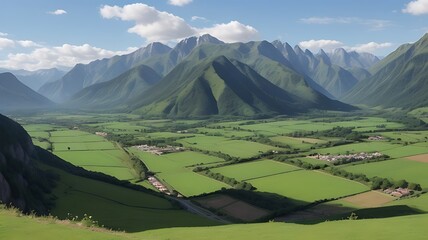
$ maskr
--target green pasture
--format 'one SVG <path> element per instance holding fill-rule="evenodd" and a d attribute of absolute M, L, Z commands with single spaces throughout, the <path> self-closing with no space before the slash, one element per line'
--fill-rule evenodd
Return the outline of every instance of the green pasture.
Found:
<path fill-rule="evenodd" d="M 54 170 L 61 175 L 61 181 L 53 192 L 57 198 L 55 207 L 52 211 L 52 215 L 61 218 L 66 218 L 68 213 L 82 217 L 85 213 L 91 216 L 101 224 L 111 228 L 124 230 L 130 232 L 140 231 L 159 228 L 183 226 L 203 226 L 215 224 L 212 222 L 203 218 L 179 209 L 171 204 L 168 200 L 155 196 L 151 194 L 133 190 L 85 178 L 75 176 L 64 172 L 60 170 Z"/>
<path fill-rule="evenodd" d="M 313 202 L 317 200 L 327 199 L 341 197 L 362 192 L 369 190 L 368 186 L 342 178 L 333 176 L 328 174 L 316 171 L 301 170 L 273 176 L 247 181 L 257 188 L 258 191 L 276 193 L 292 199 L 308 202 Z"/>
<path fill-rule="evenodd" d="M 276 136 L 270 138 L 272 141 L 287 145 L 294 149 L 298 148 L 299 149 L 308 149 L 316 144 L 322 144 L 327 142 L 327 141 L 319 139 L 311 138 L 298 138 L 283 136 Z"/>
<path fill-rule="evenodd" d="M 287 164 L 278 162 L 271 160 L 259 160 L 261 161 L 256 161 L 245 163 L 230 165 L 224 167 L 209 169 L 215 173 L 219 173 L 230 178 L 234 178 L 239 181 L 248 181 L 248 180 L 260 178 L 273 175 L 285 173 L 293 171 L 300 170 L 300 168 Z"/>
<path fill-rule="evenodd" d="M 249 131 L 241 130 L 235 130 L 228 128 L 221 128 L 217 129 L 209 128 L 196 128 L 196 129 L 200 134 L 222 136 L 230 138 L 235 137 L 248 137 L 255 136 L 255 133 Z"/>
<path fill-rule="evenodd" d="M 411 182 L 419 183 L 424 188 L 428 188 L 428 180 L 427 176 L 428 168 L 428 163 L 419 162 L 405 159 L 394 159 L 385 161 L 370 163 L 344 167 L 343 169 L 350 172 L 355 173 L 362 173 L 370 177 L 376 177 L 374 176 L 389 178 L 396 180 L 404 179 Z"/>
<path fill-rule="evenodd" d="M 221 163 L 225 161 L 220 158 L 203 154 L 201 153 L 188 151 L 175 153 L 165 154 L 160 156 L 150 153 L 141 151 L 135 148 L 129 148 L 130 152 L 134 154 L 142 160 L 149 169 L 150 171 L 157 172 L 165 172 L 182 171 L 186 167 L 192 166 L 203 165 L 213 163 Z M 189 169 L 192 170 L 193 168 Z"/>
<path fill-rule="evenodd" d="M 207 164 L 220 163 L 224 162 L 223 159 L 195 152 L 188 151 L 184 152 L 165 154 L 159 156 L 151 153 L 143 152 L 135 148 L 129 148 L 130 152 L 140 158 L 148 168 L 151 171 L 156 173 L 156 175 L 159 179 L 185 196 L 194 196 L 219 190 L 222 188 L 229 188 L 229 185 L 199 174 L 192 171 L 194 167 Z"/>
<path fill-rule="evenodd" d="M 212 136 L 198 136 L 200 137 L 195 137 L 183 139 L 178 140 L 177 142 L 182 143 L 185 147 L 189 147 L 207 151 L 216 152 L 220 152 L 234 157 L 245 158 L 253 157 L 266 152 L 274 150 L 278 150 L 278 148 L 254 142 L 245 141 L 241 140 L 232 140 L 224 137 Z"/>
<path fill-rule="evenodd" d="M 78 151 L 99 150 L 112 150 L 116 149 L 115 145 L 113 143 L 106 141 L 102 141 L 104 142 L 61 142 L 57 143 L 55 142 L 53 143 L 53 147 L 55 152 L 64 151 Z"/>
<path fill-rule="evenodd" d="M 187 197 L 194 196 L 206 193 L 214 192 L 219 190 L 223 188 L 228 188 L 232 187 L 227 184 L 213 179 L 199 174 L 191 171 L 182 171 L 184 172 L 168 173 L 162 173 L 156 174 L 160 180 L 165 182 L 183 195 Z"/>
<path fill-rule="evenodd" d="M 322 154 L 345 154 L 348 152 L 352 153 L 369 152 L 376 152 L 378 151 L 386 154 L 387 150 L 393 150 L 403 145 L 389 143 L 387 142 L 380 141 L 378 142 L 367 142 L 355 143 L 326 148 L 313 150 L 313 152 L 319 153 Z"/>

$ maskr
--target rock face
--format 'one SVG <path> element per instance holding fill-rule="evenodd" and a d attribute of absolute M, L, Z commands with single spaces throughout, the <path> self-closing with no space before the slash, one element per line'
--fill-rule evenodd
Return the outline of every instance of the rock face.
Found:
<path fill-rule="evenodd" d="M 48 174 L 38 168 L 34 158 L 38 158 L 34 153 L 35 148 L 30 137 L 24 129 L 19 124 L 0 114 L 0 199 L 1 203 L 14 206 L 25 212 L 29 212 L 33 211 L 39 214 L 47 213 L 50 204 L 46 197 L 47 194 L 53 186 L 53 182 L 49 178 Z"/>

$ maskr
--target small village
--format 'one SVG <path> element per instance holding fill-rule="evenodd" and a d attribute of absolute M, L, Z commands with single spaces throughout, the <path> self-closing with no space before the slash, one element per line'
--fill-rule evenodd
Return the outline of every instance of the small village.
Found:
<path fill-rule="evenodd" d="M 95 135 L 103 137 L 107 137 L 108 133 L 104 132 L 95 132 Z"/>
<path fill-rule="evenodd" d="M 383 154 L 378 152 L 370 153 L 361 152 L 361 153 L 348 154 L 342 155 L 324 155 L 318 154 L 310 156 L 307 157 L 312 158 L 313 158 L 333 163 L 335 162 L 342 161 L 344 160 L 349 162 L 360 161 L 378 158 L 384 156 Z"/>
<path fill-rule="evenodd" d="M 409 189 L 405 188 L 398 188 L 396 189 L 390 188 L 386 189 L 383 192 L 392 196 L 395 197 L 399 198 L 404 197 L 411 195 L 411 191 Z"/>
<path fill-rule="evenodd" d="M 155 187 L 159 192 L 169 195 L 171 195 L 171 194 L 167 188 L 155 177 L 153 176 L 149 176 L 148 179 L 149 183 Z"/>
<path fill-rule="evenodd" d="M 142 145 L 134 146 L 141 151 L 146 152 L 148 152 L 156 155 L 160 155 L 168 153 L 172 153 L 184 151 L 184 149 L 183 147 L 179 147 L 169 146 L 163 147 L 151 146 L 145 144 L 143 145 Z"/>

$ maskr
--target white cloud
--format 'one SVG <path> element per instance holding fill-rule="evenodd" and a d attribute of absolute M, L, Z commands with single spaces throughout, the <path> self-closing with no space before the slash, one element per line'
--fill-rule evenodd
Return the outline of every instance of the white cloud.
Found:
<path fill-rule="evenodd" d="M 175 6 L 183 6 L 188 4 L 192 2 L 194 0 L 169 0 L 168 3 Z"/>
<path fill-rule="evenodd" d="M 321 48 L 325 51 L 331 51 L 338 48 L 343 48 L 348 51 L 365 52 L 373 53 L 374 54 L 378 50 L 392 47 L 393 45 L 394 44 L 388 42 L 382 43 L 371 42 L 363 44 L 358 44 L 354 46 L 348 46 L 341 42 L 336 40 L 327 40 L 321 39 L 323 40 L 313 40 L 303 41 L 298 44 L 301 48 L 305 49 L 309 49 L 312 52 L 318 52 Z"/>
<path fill-rule="evenodd" d="M 117 18 L 126 21 L 135 21 L 136 25 L 129 29 L 128 32 L 137 34 L 151 42 L 156 41 L 168 41 L 187 37 L 191 35 L 196 34 L 196 30 L 190 26 L 181 18 L 169 13 L 159 11 L 153 7 L 140 3 L 125 5 L 124 7 L 104 5 L 100 10 L 101 16 L 108 19 Z"/>
<path fill-rule="evenodd" d="M 215 24 L 213 27 L 201 29 L 199 31 L 200 34 L 209 34 L 218 38 L 225 42 L 244 42 L 260 38 L 259 37 L 258 32 L 253 26 L 245 25 L 237 21 L 232 21 L 225 24 Z"/>
<path fill-rule="evenodd" d="M 8 34 L 6 33 L 0 32 L 0 36 L 8 36 Z"/>
<path fill-rule="evenodd" d="M 393 44 L 388 42 L 383 43 L 369 42 L 370 43 L 363 44 L 359 44 L 353 47 L 348 48 L 348 50 L 359 52 L 368 52 L 372 53 L 379 49 L 388 48 L 393 46 Z"/>
<path fill-rule="evenodd" d="M 302 18 L 301 17 L 300 22 L 307 24 L 318 24 L 322 25 L 335 24 L 356 24 L 368 26 L 370 30 L 381 30 L 393 24 L 389 20 L 375 19 L 365 19 L 353 17 L 340 17 L 336 18 L 328 17 L 310 17 L 308 18 Z"/>
<path fill-rule="evenodd" d="M 301 48 L 308 49 L 313 52 L 317 52 L 321 49 L 325 50 L 326 51 L 330 51 L 337 48 L 343 47 L 345 45 L 341 42 L 336 40 L 330 40 L 323 39 L 319 40 L 313 40 L 303 41 L 298 44 Z"/>
<path fill-rule="evenodd" d="M 30 40 L 20 40 L 16 42 L 21 46 L 26 48 L 37 47 L 42 47 L 41 45 L 34 42 Z"/>
<path fill-rule="evenodd" d="M 13 40 L 6 38 L 0 37 L 0 50 L 7 48 L 13 47 L 15 46 L 15 42 Z"/>
<path fill-rule="evenodd" d="M 243 24 L 237 21 L 232 21 L 228 23 L 216 24 L 211 27 L 203 28 L 198 28 L 190 26 L 184 19 L 167 12 L 159 11 L 156 8 L 140 3 L 126 5 L 122 7 L 106 5 L 100 8 L 100 13 L 103 18 L 109 19 L 116 18 L 125 21 L 133 21 L 136 23 L 132 28 L 128 29 L 128 32 L 137 34 L 144 38 L 149 42 L 159 41 L 164 42 L 178 41 L 179 40 L 190 36 L 208 33 L 226 42 L 244 41 L 253 40 L 258 38 L 258 33 L 256 29 L 251 26 Z"/>
<path fill-rule="evenodd" d="M 428 0 L 416 0 L 408 3 L 404 9 L 402 9 L 403 14 L 404 13 L 408 13 L 413 15 L 417 15 L 428 14 Z"/>
<path fill-rule="evenodd" d="M 56 9 L 58 10 L 48 12 L 49 14 L 56 15 L 60 15 L 67 14 L 67 12 L 65 10 L 61 9 Z"/>
<path fill-rule="evenodd" d="M 9 54 L 6 60 L 0 60 L 0 67 L 12 69 L 19 69 L 34 70 L 46 68 L 61 67 L 72 67 L 78 63 L 88 63 L 94 60 L 111 57 L 115 55 L 122 55 L 136 50 L 138 48 L 129 48 L 124 51 L 112 51 L 100 48 L 94 47 L 88 44 L 78 45 L 63 44 L 62 46 L 52 47 L 44 47 L 35 49 L 29 53 L 23 53 Z"/>
<path fill-rule="evenodd" d="M 201 20 L 202 21 L 206 21 L 208 20 L 204 17 L 198 16 L 192 16 L 191 19 L 193 21 Z"/>

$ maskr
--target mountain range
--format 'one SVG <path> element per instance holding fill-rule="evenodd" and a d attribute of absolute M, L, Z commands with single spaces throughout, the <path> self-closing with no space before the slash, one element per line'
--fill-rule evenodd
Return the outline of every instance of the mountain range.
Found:
<path fill-rule="evenodd" d="M 35 91 L 38 91 L 41 86 L 47 83 L 55 81 L 61 79 L 61 78 L 66 72 L 62 70 L 60 70 L 56 68 L 46 69 L 42 69 L 34 71 L 20 70 L 13 70 L 0 68 L 0 73 L 7 72 L 9 72 L 13 74 L 23 83 Z"/>
<path fill-rule="evenodd" d="M 88 64 L 78 64 L 56 81 L 52 81 L 53 76 L 61 76 L 61 72 L 57 70 L 42 70 L 37 73 L 47 81 L 38 92 L 66 107 L 105 110 L 127 111 L 165 116 L 230 115 L 239 115 L 288 114 L 307 111 L 311 109 L 336 109 L 349 110 L 354 108 L 333 99 L 338 99 L 349 104 L 364 104 L 370 106 L 413 108 L 427 105 L 424 94 L 426 86 L 425 82 L 427 42 L 427 35 L 414 44 L 405 44 L 383 59 L 367 53 L 348 52 L 344 49 L 337 49 L 331 52 L 320 51 L 315 54 L 308 50 L 302 50 L 299 46 L 291 47 L 288 43 L 260 41 L 244 43 L 225 43 L 209 35 L 183 39 L 172 48 L 161 43 L 152 43 L 130 54 L 95 61 Z M 3 107 L 16 108 L 51 105 L 50 101 L 26 87 L 9 74 L 2 74 L 3 82 Z M 185 98 L 186 94 L 199 100 L 192 102 Z M 28 76 L 35 76 L 37 72 L 27 72 Z M 266 88 L 276 93 L 269 95 Z M 239 82 L 241 87 L 236 87 L 234 82 Z"/>
<path fill-rule="evenodd" d="M 358 83 L 343 99 L 344 101 L 355 104 L 364 104 L 369 106 L 394 107 L 409 109 L 428 106 L 428 97 L 427 99 L 428 85 L 427 77 L 428 75 L 428 34 L 426 34 L 419 40 L 412 44 L 404 44 L 370 69 L 372 76 Z"/>
<path fill-rule="evenodd" d="M 128 72 L 104 84 L 95 84 L 76 93 L 66 105 L 84 106 L 111 109 L 118 109 L 125 106 L 129 110 L 149 114 L 186 117 L 200 115 L 253 115 L 303 112 L 313 108 L 326 109 L 352 109 L 352 107 L 330 100 L 331 95 L 322 87 L 306 75 L 300 74 L 293 69 L 293 65 L 268 41 L 226 44 L 208 35 L 197 38 L 193 37 L 182 41 L 168 53 L 143 60 L 149 66 L 143 65 L 147 73 L 150 67 L 155 71 L 161 72 L 174 66 L 170 72 L 157 83 L 149 84 L 141 84 L 137 91 L 119 90 L 118 86 L 122 84 L 126 86 L 129 79 L 126 75 L 136 75 Z M 280 99 L 293 97 L 282 103 L 285 107 L 268 106 L 274 102 L 264 102 L 259 100 L 266 98 L 257 94 L 265 95 L 267 85 L 256 84 L 250 89 L 236 87 L 231 90 L 231 82 L 239 82 L 244 86 L 252 83 L 256 79 L 262 79 L 269 82 L 269 86 L 282 89 L 280 94 L 274 97 Z M 227 64 L 218 64 L 219 59 L 226 59 L 230 62 L 245 64 L 247 69 L 254 71 L 251 76 L 246 75 L 249 71 L 243 71 L 239 74 L 233 73 L 236 69 Z M 191 92 L 202 98 L 196 101 L 185 104 L 184 96 Z M 114 94 L 110 94 L 110 100 L 99 96 L 92 91 L 102 88 L 106 88 L 100 92 L 110 93 L 114 92 L 106 89 L 115 89 Z M 223 75 L 218 75 L 219 72 L 226 72 L 230 70 L 235 77 L 235 80 L 229 79 Z M 216 66 L 214 73 L 207 77 L 208 66 Z M 210 100 L 204 94 L 212 95 L 216 91 L 215 97 Z M 228 101 L 236 103 L 225 105 L 221 103 Z M 252 95 L 253 100 L 245 99 L 247 95 Z M 218 86 L 223 86 L 221 90 L 213 89 Z M 128 96 L 125 98 L 117 98 L 117 96 Z M 253 74 L 260 75 L 255 78 Z M 194 82 L 198 77 L 199 81 Z"/>
<path fill-rule="evenodd" d="M 25 109 L 44 108 L 49 107 L 55 104 L 49 100 L 45 97 L 39 94 L 19 81 L 12 73 L 7 72 L 5 73 L 0 73 L 0 110 L 16 110 Z"/>

